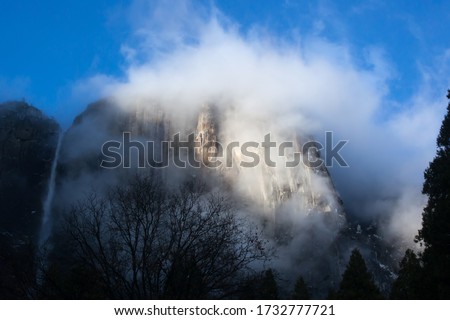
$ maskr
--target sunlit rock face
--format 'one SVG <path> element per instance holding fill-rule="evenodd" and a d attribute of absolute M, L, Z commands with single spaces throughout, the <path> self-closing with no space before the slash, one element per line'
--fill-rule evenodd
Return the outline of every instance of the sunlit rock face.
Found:
<path fill-rule="evenodd" d="M 225 179 L 235 185 L 236 191 L 258 205 L 266 212 L 274 215 L 280 207 L 287 203 L 302 214 L 321 213 L 334 216 L 344 224 L 345 216 L 342 204 L 335 190 L 327 169 L 323 163 L 315 164 L 316 160 L 320 159 L 320 155 L 314 147 L 303 150 L 303 144 L 312 140 L 294 133 L 282 140 L 278 139 L 270 154 L 270 159 L 265 161 L 266 154 L 262 145 L 266 132 L 257 129 L 258 134 L 248 135 L 253 140 L 245 140 L 245 133 L 241 135 L 237 132 L 226 132 L 229 127 L 222 125 L 218 109 L 210 106 L 204 106 L 199 114 L 195 133 L 196 141 L 201 147 L 196 149 L 197 156 L 208 169 L 214 168 L 220 171 Z M 257 147 L 246 148 L 253 153 L 252 157 L 246 156 L 244 148 L 238 148 L 248 142 L 257 143 Z M 241 131 L 253 131 L 251 123 L 247 123 Z M 239 147 L 229 149 L 230 144 L 239 142 Z M 278 148 L 283 143 L 288 143 L 286 148 Z M 258 163 L 254 162 L 254 155 L 258 157 Z M 219 166 L 217 159 L 222 159 Z"/>
<path fill-rule="evenodd" d="M 326 167 L 322 164 L 314 166 L 310 164 L 320 156 L 313 147 L 303 151 L 302 146 L 311 139 L 292 130 L 289 134 L 265 130 L 264 123 L 243 119 L 236 119 L 236 108 L 206 104 L 198 108 L 198 113 L 181 119 L 170 113 L 158 103 L 136 104 L 122 108 L 109 101 L 101 101 L 89 106 L 75 121 L 64 137 L 59 167 L 60 175 L 59 181 L 64 184 L 67 179 L 78 180 L 87 174 L 97 176 L 108 176 L 108 185 L 117 174 L 123 175 L 123 165 L 112 171 L 100 169 L 102 158 L 101 150 L 104 143 L 111 140 L 123 142 L 123 134 L 128 133 L 131 140 L 141 142 L 145 148 L 144 152 L 133 146 L 128 158 L 130 167 L 149 167 L 149 157 L 160 160 L 164 152 L 169 158 L 166 169 L 171 169 L 180 172 L 172 160 L 173 150 L 166 151 L 163 141 L 172 142 L 177 133 L 181 140 L 188 140 L 190 135 L 194 135 L 195 147 L 195 158 L 200 168 L 192 168 L 188 162 L 184 171 L 190 174 L 199 174 L 197 169 L 201 169 L 203 175 L 219 176 L 231 189 L 234 194 L 243 199 L 251 206 L 257 208 L 265 218 L 282 221 L 283 211 L 289 209 L 298 215 L 323 214 L 332 217 L 336 224 L 341 225 L 345 223 L 345 214 L 340 200 L 334 188 Z M 270 155 L 262 148 L 266 134 L 271 134 L 270 140 L 277 144 L 270 149 Z M 100 183 L 104 180 L 99 177 L 93 185 Z M 279 148 L 282 143 L 288 143 L 287 147 Z"/>

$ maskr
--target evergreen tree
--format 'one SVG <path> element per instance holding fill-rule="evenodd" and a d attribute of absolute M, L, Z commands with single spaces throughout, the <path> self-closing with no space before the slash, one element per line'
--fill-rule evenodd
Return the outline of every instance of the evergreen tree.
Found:
<path fill-rule="evenodd" d="M 263 277 L 261 281 L 260 291 L 258 295 L 259 299 L 274 300 L 278 299 L 278 290 L 276 281 L 272 269 L 267 269 L 269 270 L 266 270 Z"/>
<path fill-rule="evenodd" d="M 398 277 L 395 281 L 392 286 L 390 297 L 392 299 L 419 299 L 423 297 L 423 292 L 421 291 L 422 279 L 423 272 L 421 267 L 420 260 L 417 256 L 412 250 L 408 249 L 405 253 L 405 255 L 400 264 L 400 269 Z"/>
<path fill-rule="evenodd" d="M 447 107 L 447 113 L 443 121 L 437 140 L 437 154 L 424 173 L 425 179 L 422 192 L 428 196 L 428 203 L 424 210 L 422 220 L 422 228 L 415 239 L 425 246 L 422 258 L 424 265 L 424 272 L 426 277 L 423 290 L 429 293 L 431 298 L 446 299 L 450 299 L 450 192 L 450 102 Z M 450 89 L 446 98 L 450 99 Z"/>
<path fill-rule="evenodd" d="M 353 249 L 350 260 L 344 273 L 339 289 L 336 293 L 331 295 L 331 298 L 345 300 L 358 300 L 381 299 L 383 298 L 379 290 L 375 284 L 372 276 L 368 271 L 364 260 L 360 253 L 357 249 Z"/>
<path fill-rule="evenodd" d="M 295 285 L 294 290 L 292 297 L 292 299 L 299 300 L 308 300 L 311 298 L 310 297 L 307 286 L 303 278 L 303 277 L 300 276 L 297 280 Z"/>

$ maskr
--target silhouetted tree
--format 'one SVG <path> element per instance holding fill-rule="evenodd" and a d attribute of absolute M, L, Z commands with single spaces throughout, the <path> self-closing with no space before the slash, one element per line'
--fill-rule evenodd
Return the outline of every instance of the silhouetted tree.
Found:
<path fill-rule="evenodd" d="M 447 107 L 447 113 L 443 121 L 437 140 L 437 154 L 424 173 L 425 179 L 422 192 L 428 196 L 428 202 L 424 210 L 422 218 L 422 227 L 415 239 L 425 246 L 422 257 L 424 268 L 425 279 L 423 291 L 427 293 L 429 298 L 440 299 L 450 299 L 450 192 L 450 102 Z M 446 98 L 450 99 L 450 89 Z"/>
<path fill-rule="evenodd" d="M 367 269 L 365 262 L 359 251 L 354 249 L 351 255 L 350 260 L 344 273 L 340 284 L 339 289 L 336 293 L 332 294 L 330 298 L 334 299 L 351 300 L 358 300 L 381 299 L 383 298 L 379 290 L 375 284 L 372 276 Z"/>
<path fill-rule="evenodd" d="M 276 273 L 272 269 L 268 269 L 261 272 L 252 275 L 246 279 L 242 282 L 238 289 L 239 291 L 236 297 L 243 300 L 270 300 L 279 298 L 278 293 L 278 287 L 276 279 Z"/>
<path fill-rule="evenodd" d="M 182 257 L 181 260 L 173 261 L 165 283 L 164 294 L 164 298 L 171 299 L 205 299 L 208 295 L 208 285 L 204 281 L 200 268 L 198 267 L 195 259 L 188 257 Z"/>
<path fill-rule="evenodd" d="M 274 274 L 272 270 L 273 269 L 269 269 L 265 271 L 260 283 L 261 284 L 257 295 L 259 299 L 271 300 L 275 300 L 278 299 L 278 290 L 277 285 Z"/>
<path fill-rule="evenodd" d="M 254 227 L 239 219 L 236 215 L 231 201 L 225 195 L 208 192 L 203 184 L 196 182 L 185 183 L 177 189 L 166 188 L 161 181 L 153 176 L 149 177 L 137 176 L 129 185 L 116 187 L 105 197 L 93 193 L 74 207 L 69 215 L 66 232 L 70 237 L 70 246 L 77 257 L 74 265 L 83 266 L 83 269 L 75 269 L 75 278 L 87 272 L 93 275 L 92 283 L 97 287 L 89 294 L 114 299 L 183 299 L 222 298 L 235 292 L 241 278 L 252 272 L 250 265 L 253 261 L 267 258 L 264 245 Z M 56 287 L 68 288 L 59 284 L 71 279 L 66 277 L 63 281 L 56 281 Z"/>
<path fill-rule="evenodd" d="M 423 295 L 421 288 L 423 284 L 423 271 L 421 265 L 420 260 L 414 252 L 410 249 L 407 249 L 404 257 L 400 263 L 400 268 L 399 272 L 398 277 L 395 281 L 392 286 L 390 297 L 392 299 L 420 299 Z"/>
<path fill-rule="evenodd" d="M 301 300 L 309 300 L 310 298 L 309 292 L 306 284 L 303 278 L 304 277 L 299 276 L 295 284 L 294 290 L 292 295 L 292 299 Z"/>

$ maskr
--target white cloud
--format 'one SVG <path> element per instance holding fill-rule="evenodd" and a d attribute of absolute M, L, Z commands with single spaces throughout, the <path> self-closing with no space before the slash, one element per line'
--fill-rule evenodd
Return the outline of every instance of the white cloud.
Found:
<path fill-rule="evenodd" d="M 216 101 L 236 107 L 246 122 L 263 123 L 269 131 L 278 128 L 303 131 L 321 138 L 324 131 L 334 131 L 338 138 L 351 140 L 342 153 L 351 167 L 347 169 L 333 168 L 332 173 L 348 209 L 355 215 L 366 218 L 391 217 L 388 231 L 402 232 L 406 238 L 414 238 L 413 231 L 418 229 L 423 202 L 420 193 L 423 171 L 434 155 L 434 143 L 445 106 L 445 100 L 420 92 L 406 103 L 389 101 L 387 97 L 393 66 L 386 59 L 381 48 L 368 48 L 365 62 L 366 68 L 355 62 L 349 48 L 344 44 L 330 42 L 308 34 L 299 43 L 291 43 L 252 29 L 251 33 L 245 33 L 215 9 L 194 8 L 189 1 L 180 1 L 176 5 L 159 2 L 135 1 L 130 10 L 130 15 L 137 37 L 122 46 L 129 65 L 124 80 L 98 75 L 77 88 L 102 96 L 113 96 L 125 105 L 146 98 L 159 100 L 169 107 L 168 111 L 182 118 L 192 113 L 205 102 Z M 385 109 L 396 106 L 395 113 Z"/>

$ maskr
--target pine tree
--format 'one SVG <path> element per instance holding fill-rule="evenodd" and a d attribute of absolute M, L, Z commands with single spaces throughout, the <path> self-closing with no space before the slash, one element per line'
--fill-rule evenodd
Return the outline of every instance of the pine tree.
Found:
<path fill-rule="evenodd" d="M 423 293 L 421 289 L 422 285 L 423 271 L 420 262 L 420 260 L 417 256 L 412 250 L 408 249 L 405 253 L 405 255 L 400 264 L 400 268 L 399 272 L 398 277 L 395 281 L 392 286 L 390 297 L 392 299 L 419 299 L 423 297 Z"/>
<path fill-rule="evenodd" d="M 450 299 L 450 192 L 450 102 L 447 107 L 447 113 L 443 121 L 437 140 L 437 154 L 424 173 L 425 179 L 422 192 L 428 196 L 428 202 L 424 210 L 422 218 L 422 228 L 415 240 L 420 242 L 425 246 L 422 258 L 424 265 L 424 272 L 426 277 L 424 288 L 431 296 L 431 298 L 444 299 Z M 450 99 L 450 89 L 446 98 Z"/>
<path fill-rule="evenodd" d="M 240 289 L 238 293 L 238 298 L 242 300 L 274 300 L 278 299 L 278 289 L 274 273 L 272 269 L 268 269 L 257 275 L 252 276 L 247 279 L 241 284 Z"/>
<path fill-rule="evenodd" d="M 375 284 L 372 276 L 368 271 L 364 260 L 360 253 L 357 249 L 353 249 L 350 260 L 344 273 L 339 289 L 336 293 L 331 295 L 331 298 L 345 300 L 358 300 L 381 299 L 383 298 L 379 290 Z"/>
<path fill-rule="evenodd" d="M 294 290 L 292 297 L 292 299 L 299 300 L 308 300 L 311 298 L 310 297 L 307 286 L 303 278 L 303 277 L 300 276 L 297 280 L 295 285 Z"/>
<path fill-rule="evenodd" d="M 258 295 L 259 298 L 262 299 L 270 300 L 274 300 L 278 299 L 278 290 L 277 285 L 274 274 L 272 270 L 273 269 L 270 269 L 266 270 L 263 277 L 261 281 L 260 291 Z"/>

